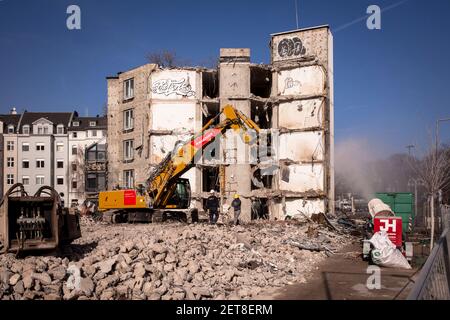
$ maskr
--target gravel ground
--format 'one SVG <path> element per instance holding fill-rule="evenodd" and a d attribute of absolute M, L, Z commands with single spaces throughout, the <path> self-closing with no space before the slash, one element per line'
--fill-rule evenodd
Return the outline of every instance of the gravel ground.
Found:
<path fill-rule="evenodd" d="M 56 255 L 30 256 L 19 259 L 13 254 L 0 255 L 0 299 L 103 299 L 195 300 L 202 299 L 252 299 L 265 290 L 306 281 L 306 276 L 331 254 L 353 241 L 350 236 L 331 232 L 322 227 L 290 222 L 258 222 L 243 226 L 192 224 L 173 223 L 130 225 L 126 224 L 112 225 L 94 222 L 87 218 L 82 218 L 82 237 L 63 249 Z M 298 244 L 325 249 L 319 252 L 299 249 Z"/>

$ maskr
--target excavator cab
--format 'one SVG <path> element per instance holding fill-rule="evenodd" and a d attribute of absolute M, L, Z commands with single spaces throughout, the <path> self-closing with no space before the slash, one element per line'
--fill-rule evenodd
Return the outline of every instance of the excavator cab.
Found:
<path fill-rule="evenodd" d="M 164 208 L 171 209 L 188 209 L 190 205 L 191 194 L 191 190 L 189 180 L 184 178 L 179 178 L 174 186 L 174 190 L 172 195 L 167 201 Z"/>

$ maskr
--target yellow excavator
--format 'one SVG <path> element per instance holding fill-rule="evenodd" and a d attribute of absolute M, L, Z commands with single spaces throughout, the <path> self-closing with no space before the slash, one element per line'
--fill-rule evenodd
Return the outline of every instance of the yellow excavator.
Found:
<path fill-rule="evenodd" d="M 230 105 L 226 105 L 219 114 L 206 123 L 204 127 L 187 141 L 175 145 L 174 149 L 155 167 L 144 185 L 140 185 L 135 189 L 105 191 L 99 193 L 99 211 L 103 213 L 104 220 L 108 220 L 114 223 L 123 222 L 150 222 L 163 221 L 169 217 L 176 217 L 181 220 L 194 222 L 198 221 L 198 212 L 194 209 L 190 209 L 191 193 L 189 179 L 179 178 L 196 164 L 194 160 L 200 158 L 205 147 L 211 144 L 217 136 L 231 129 L 239 134 L 244 143 L 248 144 L 252 147 L 257 147 L 257 139 L 260 129 L 256 123 Z M 225 118 L 216 125 L 217 120 L 223 114 Z"/>

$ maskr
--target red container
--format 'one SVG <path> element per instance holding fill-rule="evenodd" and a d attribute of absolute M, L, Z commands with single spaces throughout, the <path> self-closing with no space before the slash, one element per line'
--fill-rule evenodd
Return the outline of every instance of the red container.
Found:
<path fill-rule="evenodd" d="M 374 217 L 374 233 L 381 231 L 386 231 L 391 242 L 398 247 L 402 246 L 402 217 Z"/>

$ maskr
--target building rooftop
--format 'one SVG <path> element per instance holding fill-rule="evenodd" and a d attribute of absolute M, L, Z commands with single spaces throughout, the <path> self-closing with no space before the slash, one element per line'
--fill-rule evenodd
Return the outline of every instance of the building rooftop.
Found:
<path fill-rule="evenodd" d="M 99 116 L 95 117 L 75 117 L 73 118 L 69 128 L 67 129 L 70 131 L 82 131 L 90 129 L 106 129 L 107 127 L 107 120 L 106 116 Z M 90 126 L 91 122 L 95 122 L 95 126 Z M 74 122 L 78 122 L 79 126 L 74 126 Z"/>
<path fill-rule="evenodd" d="M 3 122 L 5 127 L 8 125 L 12 124 L 13 125 L 16 127 L 18 125 L 21 115 L 19 114 L 0 114 L 0 121 L 2 121 Z"/>
<path fill-rule="evenodd" d="M 19 126 L 23 127 L 25 125 L 32 125 L 36 121 L 42 118 L 46 119 L 51 122 L 55 125 L 63 124 L 66 128 L 69 124 L 72 114 L 71 112 L 29 112 L 25 111 Z"/>

